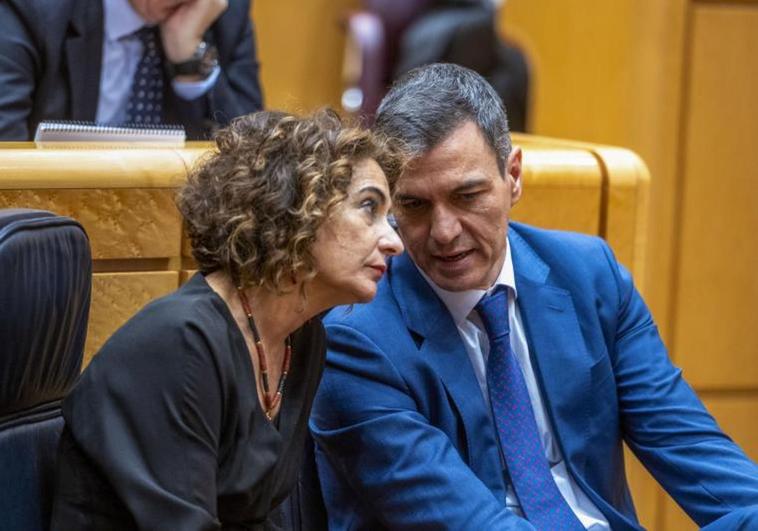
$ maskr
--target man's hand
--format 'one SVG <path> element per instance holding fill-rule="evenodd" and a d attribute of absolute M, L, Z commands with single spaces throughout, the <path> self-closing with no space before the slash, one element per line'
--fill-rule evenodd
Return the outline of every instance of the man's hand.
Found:
<path fill-rule="evenodd" d="M 227 8 L 229 0 L 188 0 L 183 3 L 160 24 L 161 35 L 166 58 L 173 63 L 179 63 L 190 59 L 201 41 L 205 32 Z"/>

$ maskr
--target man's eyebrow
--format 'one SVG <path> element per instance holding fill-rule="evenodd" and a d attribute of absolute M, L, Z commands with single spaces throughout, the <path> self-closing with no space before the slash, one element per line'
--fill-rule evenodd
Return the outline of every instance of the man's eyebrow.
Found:
<path fill-rule="evenodd" d="M 487 177 L 470 177 L 449 192 L 454 194 L 459 193 L 464 193 L 470 190 L 478 188 L 490 184 L 491 179 Z M 394 192 L 393 197 L 394 201 L 410 200 L 426 200 L 422 197 L 420 197 L 411 193 L 403 192 Z"/>
<path fill-rule="evenodd" d="M 423 199 L 419 197 L 412 194 L 397 192 L 392 196 L 395 201 L 408 200 L 410 199 L 415 200 L 421 200 Z"/>
<path fill-rule="evenodd" d="M 489 183 L 490 179 L 485 177 L 478 177 L 472 178 L 466 180 L 457 187 L 453 189 L 453 193 L 465 192 L 469 190 L 477 188 Z"/>

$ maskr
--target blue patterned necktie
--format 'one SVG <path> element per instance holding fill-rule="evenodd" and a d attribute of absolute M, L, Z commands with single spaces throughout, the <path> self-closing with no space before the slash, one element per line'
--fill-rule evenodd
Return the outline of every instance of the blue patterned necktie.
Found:
<path fill-rule="evenodd" d="M 134 76 L 130 96 L 127 104 L 126 121 L 130 123 L 143 124 L 160 124 L 162 120 L 163 80 L 162 61 L 158 44 L 158 27 L 143 27 L 136 34 L 143 44 L 143 53 Z"/>
<path fill-rule="evenodd" d="M 490 344 L 490 350 L 487 366 L 487 381 L 493 417 L 512 484 L 526 518 L 538 529 L 543 531 L 580 530 L 584 528 L 562 496 L 555 483 L 540 438 L 527 388 L 521 368 L 510 347 L 507 292 L 504 286 L 499 286 L 492 294 L 484 297 L 476 307 L 484 325 Z"/>

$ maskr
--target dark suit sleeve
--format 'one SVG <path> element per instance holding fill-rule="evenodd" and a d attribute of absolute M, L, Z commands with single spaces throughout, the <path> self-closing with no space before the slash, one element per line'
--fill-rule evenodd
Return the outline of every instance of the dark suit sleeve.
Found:
<path fill-rule="evenodd" d="M 330 467 L 375 514 L 376 519 L 389 529 L 516 530 L 532 530 L 533 526 L 507 509 L 503 500 L 498 500 L 464 462 L 445 434 L 431 424 L 418 410 L 401 376 L 389 360 L 370 339 L 353 329 L 342 325 L 329 325 L 328 329 L 328 347 L 327 368 L 321 383 L 311 418 L 311 428 L 321 451 L 318 460 L 326 453 Z M 341 529 L 333 521 L 329 528 Z M 324 464 L 319 461 L 319 475 Z"/>
<path fill-rule="evenodd" d="M 701 527 L 736 511 L 743 513 L 758 513 L 758 468 L 730 438 L 722 432 L 689 385 L 684 380 L 680 369 L 672 365 L 650 313 L 633 285 L 630 274 L 618 264 L 607 247 L 603 248 L 614 275 L 617 294 L 615 333 L 612 359 L 617 386 L 622 429 L 626 442 L 641 461 L 667 491 Z"/>
<path fill-rule="evenodd" d="M 184 125 L 190 139 L 207 139 L 216 128 L 227 125 L 233 118 L 262 109 L 262 94 L 258 76 L 259 67 L 256 50 L 253 25 L 250 19 L 250 1 L 231 0 L 228 10 L 223 14 L 212 28 L 212 34 L 219 50 L 220 75 L 212 88 L 204 96 L 188 102 L 175 95 L 174 100 L 178 120 Z"/>
<path fill-rule="evenodd" d="M 30 34 L 11 4 L 7 2 L 0 2 L 0 140 L 8 140 L 25 141 L 30 139 L 31 133 L 28 129 L 28 119 L 32 111 L 35 86 L 35 66 L 38 61 L 38 54 Z"/>

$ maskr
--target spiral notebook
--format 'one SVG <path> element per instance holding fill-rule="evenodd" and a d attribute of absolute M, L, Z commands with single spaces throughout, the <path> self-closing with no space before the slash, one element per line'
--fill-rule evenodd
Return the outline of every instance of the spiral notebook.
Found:
<path fill-rule="evenodd" d="M 78 121 L 42 121 L 37 128 L 34 140 L 38 145 L 56 145 L 60 143 L 77 143 L 82 142 L 95 145 L 131 145 L 155 147 L 183 147 L 186 139 L 186 134 L 183 126 L 167 125 L 152 125 L 126 124 L 117 126 Z"/>

